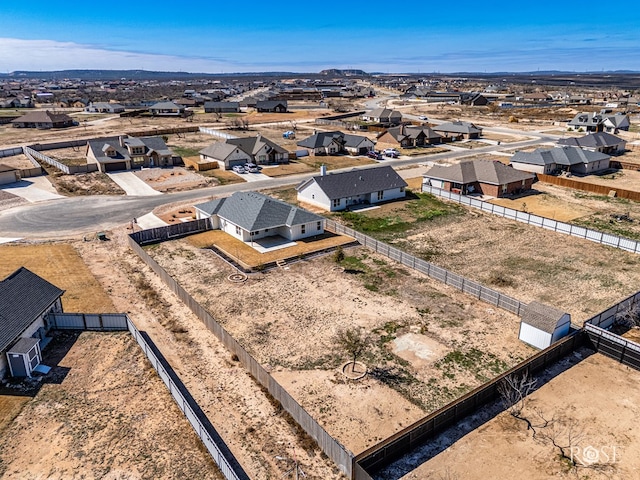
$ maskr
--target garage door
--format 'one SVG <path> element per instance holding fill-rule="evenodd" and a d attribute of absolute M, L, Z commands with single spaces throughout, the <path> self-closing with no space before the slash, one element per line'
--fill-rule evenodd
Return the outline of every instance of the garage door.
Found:
<path fill-rule="evenodd" d="M 126 162 L 116 162 L 112 163 L 105 163 L 105 171 L 107 172 L 111 172 L 123 170 L 126 170 Z"/>

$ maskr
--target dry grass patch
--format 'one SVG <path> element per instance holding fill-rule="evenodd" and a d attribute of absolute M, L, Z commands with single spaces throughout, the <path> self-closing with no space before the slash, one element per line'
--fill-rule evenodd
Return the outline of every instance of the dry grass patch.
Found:
<path fill-rule="evenodd" d="M 338 169 L 356 166 L 377 164 L 377 162 L 366 157 L 338 156 L 330 156 L 311 156 L 301 157 L 296 161 L 308 165 L 313 170 L 318 170 L 320 166 L 325 165 L 329 171 L 330 170 Z"/>
<path fill-rule="evenodd" d="M 4 278 L 22 265 L 65 291 L 62 298 L 64 310 L 70 312 L 105 313 L 111 313 L 115 311 L 113 304 L 107 294 L 86 266 L 77 252 L 72 245 L 63 243 L 53 243 L 25 246 L 0 245 L 0 277 Z"/>
<path fill-rule="evenodd" d="M 265 166 L 261 171 L 261 173 L 270 177 L 276 177 L 289 175 L 296 174 L 306 173 L 311 172 L 317 170 L 307 163 L 303 163 L 299 161 L 291 161 L 287 164 L 275 166 Z"/>
<path fill-rule="evenodd" d="M 10 425 L 13 420 L 20 412 L 24 406 L 31 398 L 27 396 L 9 395 L 0 395 L 0 439 L 4 430 Z"/>

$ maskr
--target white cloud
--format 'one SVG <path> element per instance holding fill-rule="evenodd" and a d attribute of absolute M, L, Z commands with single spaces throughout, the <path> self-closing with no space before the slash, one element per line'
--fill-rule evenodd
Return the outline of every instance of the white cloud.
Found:
<path fill-rule="evenodd" d="M 150 54 L 119 50 L 111 50 L 97 46 L 49 40 L 28 40 L 0 37 L 0 67 L 4 73 L 19 70 L 41 71 L 71 69 L 138 69 L 162 71 L 183 71 L 207 73 L 214 73 L 236 71 L 236 67 L 232 63 L 208 58 L 195 58 L 156 54 Z"/>

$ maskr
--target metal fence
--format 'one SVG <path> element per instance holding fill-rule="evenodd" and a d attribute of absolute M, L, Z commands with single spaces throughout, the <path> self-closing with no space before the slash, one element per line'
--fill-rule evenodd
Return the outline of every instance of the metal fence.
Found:
<path fill-rule="evenodd" d="M 402 251 L 387 244 L 331 220 L 326 220 L 325 228 L 335 232 L 353 237 L 363 245 L 387 257 L 443 283 L 486 302 L 520 316 L 526 304 L 516 299 L 484 286 L 474 281 L 459 275 Z"/>
<path fill-rule="evenodd" d="M 356 461 L 363 469 L 369 472 L 376 471 L 390 464 L 394 460 L 410 453 L 413 449 L 429 440 L 472 413 L 482 406 L 499 397 L 498 386 L 503 379 L 510 375 L 535 374 L 555 363 L 581 346 L 585 344 L 585 338 L 584 331 L 580 330 L 545 349 L 506 372 L 415 423 L 378 444 L 357 455 Z"/>
<path fill-rule="evenodd" d="M 105 314 L 69 313 L 51 313 L 47 315 L 46 320 L 51 328 L 61 330 L 76 330 L 109 331 L 117 331 L 128 330 L 128 324 L 129 320 L 126 314 Z"/>
<path fill-rule="evenodd" d="M 619 313 L 629 309 L 636 305 L 640 300 L 640 291 L 627 297 L 621 301 L 596 315 L 585 321 L 584 325 L 590 324 L 605 329 L 610 328 L 615 321 Z"/>
<path fill-rule="evenodd" d="M 631 341 L 591 324 L 587 323 L 584 328 L 594 349 L 603 354 L 637 370 L 640 370 L 640 344 Z"/>
<path fill-rule="evenodd" d="M 127 314 L 117 313 L 108 314 L 64 313 L 54 313 L 47 315 L 47 322 L 51 328 L 61 330 L 118 331 L 129 331 L 140 347 L 168 389 L 174 400 L 187 419 L 224 476 L 228 480 L 249 480 L 248 476 L 227 446 L 183 383 L 148 335 L 144 332 L 140 332 L 130 319 Z"/>
<path fill-rule="evenodd" d="M 21 147 L 11 147 L 13 148 L 9 148 L 0 150 L 0 158 L 19 155 L 23 153 L 23 148 Z"/>
<path fill-rule="evenodd" d="M 590 229 L 557 221 L 549 218 L 543 217 L 496 205 L 466 196 L 447 191 L 428 185 L 422 184 L 422 192 L 428 193 L 465 205 L 473 207 L 489 213 L 560 233 L 584 239 L 623 250 L 634 253 L 640 253 L 640 242 Z"/>
<path fill-rule="evenodd" d="M 148 255 L 136 241 L 136 236 L 133 234 L 128 236 L 130 247 L 162 280 L 223 344 L 230 352 L 238 357 L 239 361 L 249 372 L 290 415 L 299 426 L 316 441 L 319 447 L 339 468 L 348 478 L 352 478 L 354 455 L 330 435 L 297 402 L 239 343 L 207 311 L 154 260 Z"/>
<path fill-rule="evenodd" d="M 209 219 L 198 220 L 144 230 L 131 234 L 131 238 L 138 244 L 141 245 L 160 242 L 210 230 L 211 230 L 211 224 Z"/>

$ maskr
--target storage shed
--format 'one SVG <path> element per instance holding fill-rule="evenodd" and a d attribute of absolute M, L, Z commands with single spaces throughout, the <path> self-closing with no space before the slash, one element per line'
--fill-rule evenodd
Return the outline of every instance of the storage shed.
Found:
<path fill-rule="evenodd" d="M 542 349 L 546 348 L 568 334 L 570 329 L 571 319 L 570 314 L 553 307 L 534 301 L 527 305 L 522 316 L 520 326 L 519 339 L 535 347 Z"/>
<path fill-rule="evenodd" d="M 42 359 L 40 347 L 40 338 L 20 338 L 7 352 L 7 357 L 11 375 L 14 377 L 30 377 L 34 369 L 40 364 Z"/>

